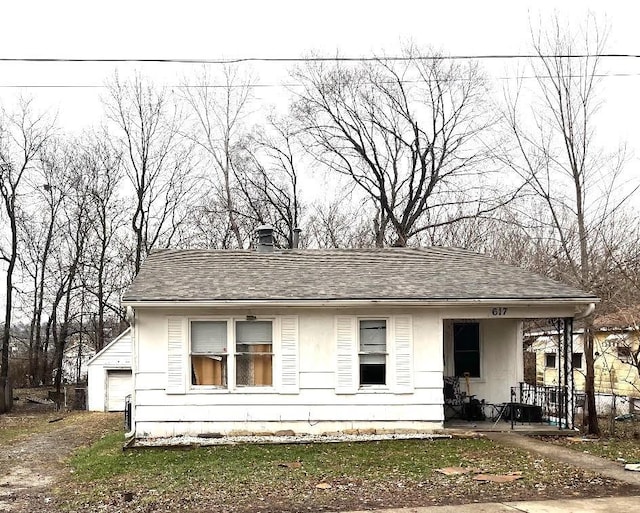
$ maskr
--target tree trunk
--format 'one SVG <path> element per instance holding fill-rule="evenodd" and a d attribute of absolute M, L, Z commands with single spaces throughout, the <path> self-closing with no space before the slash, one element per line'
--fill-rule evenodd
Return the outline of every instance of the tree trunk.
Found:
<path fill-rule="evenodd" d="M 594 435 L 599 435 L 600 433 L 596 408 L 595 393 L 594 353 L 593 344 L 592 318 L 585 319 L 584 336 L 583 335 L 586 370 L 585 385 L 585 395 L 587 411 L 587 433 Z"/>

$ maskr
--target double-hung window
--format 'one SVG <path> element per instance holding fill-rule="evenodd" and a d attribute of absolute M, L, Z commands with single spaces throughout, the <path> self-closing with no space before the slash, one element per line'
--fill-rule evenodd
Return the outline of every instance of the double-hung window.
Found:
<path fill-rule="evenodd" d="M 191 385 L 206 385 L 227 388 L 227 321 L 191 321 Z"/>
<path fill-rule="evenodd" d="M 235 321 L 235 348 L 236 386 L 273 386 L 273 321 L 263 320 L 255 321 Z"/>
<path fill-rule="evenodd" d="M 385 385 L 387 381 L 386 371 L 387 353 L 387 325 L 386 320 L 359 320 L 359 366 L 360 386 L 375 385 Z"/>

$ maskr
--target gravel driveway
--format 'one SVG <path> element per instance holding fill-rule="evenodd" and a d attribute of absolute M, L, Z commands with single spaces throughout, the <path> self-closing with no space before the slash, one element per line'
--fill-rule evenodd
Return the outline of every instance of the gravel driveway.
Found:
<path fill-rule="evenodd" d="M 51 511 L 51 488 L 57 479 L 64 479 L 64 473 L 69 471 L 63 462 L 79 447 L 84 446 L 101 436 L 118 428 L 121 422 L 121 414 L 107 414 L 83 412 L 60 413 L 51 411 L 52 407 L 29 409 L 19 408 L 13 413 L 0 416 L 0 428 L 14 434 L 7 440 L 3 440 L 0 455 L 0 511 L 24 512 Z"/>

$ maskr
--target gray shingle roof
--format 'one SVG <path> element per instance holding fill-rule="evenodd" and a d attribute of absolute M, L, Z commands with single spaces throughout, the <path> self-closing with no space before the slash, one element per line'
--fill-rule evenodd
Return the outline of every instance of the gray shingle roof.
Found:
<path fill-rule="evenodd" d="M 488 256 L 456 248 L 431 247 L 425 248 L 346 249 L 326 250 L 287 250 L 264 253 L 247 250 L 156 250 L 150 254 L 123 298 L 124 302 L 146 301 L 284 300 L 345 300 L 349 299 L 414 300 L 535 299 L 574 299 L 595 300 L 594 296 L 574 288 L 516 267 L 498 262 Z"/>

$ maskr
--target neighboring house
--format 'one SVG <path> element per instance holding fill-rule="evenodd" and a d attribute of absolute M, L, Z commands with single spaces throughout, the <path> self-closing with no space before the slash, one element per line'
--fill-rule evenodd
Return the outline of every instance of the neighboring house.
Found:
<path fill-rule="evenodd" d="M 603 316 L 596 316 L 593 323 L 594 349 L 594 383 L 599 413 L 608 413 L 612 406 L 611 396 L 620 396 L 626 398 L 640 398 L 640 381 L 636 364 L 640 350 L 640 307 L 633 307 Z M 551 387 L 557 386 L 560 361 L 558 356 L 559 338 L 558 330 L 551 326 L 544 330 L 535 330 L 524 337 L 527 350 L 536 353 L 536 385 Z M 585 365 L 583 338 L 584 332 L 582 328 L 575 328 L 573 338 L 573 353 L 570 361 L 576 391 L 580 393 L 585 391 Z M 618 408 L 622 405 L 618 402 Z"/>
<path fill-rule="evenodd" d="M 273 250 L 267 235 L 256 250 L 157 250 L 150 254 L 122 301 L 133 310 L 133 382 L 131 436 L 157 437 L 218 432 L 225 434 L 272 432 L 288 428 L 298 433 L 322 433 L 357 429 L 429 431 L 444 426 L 444 377 L 468 375 L 470 394 L 491 403 L 510 402 L 510 390 L 522 380 L 522 319 L 556 317 L 571 318 L 589 309 L 598 298 L 568 286 L 466 250 L 441 247 L 325 250 Z"/>
<path fill-rule="evenodd" d="M 88 390 L 87 409 L 93 411 L 123 411 L 125 407 L 125 397 L 131 394 L 133 389 L 132 378 L 132 347 L 131 328 L 130 327 L 108 344 L 88 362 Z"/>
<path fill-rule="evenodd" d="M 87 366 L 89 361 L 95 354 L 95 349 L 89 345 L 78 336 L 74 336 L 65 346 L 62 364 L 63 374 L 63 382 L 68 383 L 81 383 L 86 381 L 87 377 Z"/>

